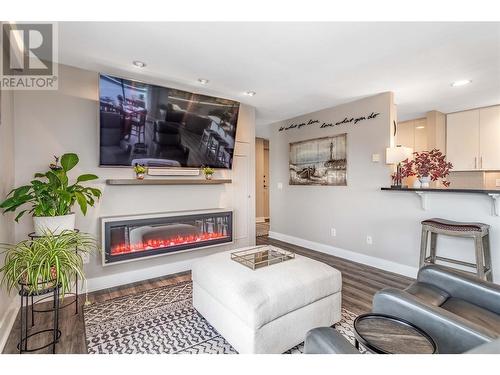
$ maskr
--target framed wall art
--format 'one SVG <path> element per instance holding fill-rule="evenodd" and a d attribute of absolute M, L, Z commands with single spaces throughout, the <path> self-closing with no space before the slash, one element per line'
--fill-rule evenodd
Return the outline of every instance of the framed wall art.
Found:
<path fill-rule="evenodd" d="M 347 133 L 343 134 L 291 143 L 290 142 L 289 163 L 289 185 L 314 185 L 337 186 L 347 186 Z"/>

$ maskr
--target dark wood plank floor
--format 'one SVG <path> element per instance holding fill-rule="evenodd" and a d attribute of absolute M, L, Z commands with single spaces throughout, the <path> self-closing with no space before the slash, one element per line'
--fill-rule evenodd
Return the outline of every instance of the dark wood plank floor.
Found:
<path fill-rule="evenodd" d="M 370 311 L 372 298 L 375 292 L 385 287 L 405 288 L 411 283 L 412 279 L 399 275 L 308 249 L 265 237 L 257 237 L 257 244 L 272 244 L 328 264 L 342 272 L 342 306 L 357 314 Z M 75 354 L 86 353 L 85 332 L 82 311 L 77 316 L 73 307 L 68 307 L 60 312 L 60 327 L 62 335 L 56 349 L 58 353 L 71 353 Z M 174 284 L 191 279 L 190 272 L 173 275 L 95 292 L 89 294 L 88 299 L 90 303 L 103 301 L 124 295 L 132 294 L 150 289 Z M 5 347 L 3 353 L 17 353 L 16 345 L 19 338 L 20 320 L 19 312 Z M 51 328 L 52 317 L 50 313 L 41 314 L 37 313 L 35 317 L 35 330 Z M 36 346 L 47 338 L 43 337 L 32 342 Z M 80 303 L 82 307 L 86 297 L 80 296 Z M 50 353 L 50 347 L 38 353 Z"/>

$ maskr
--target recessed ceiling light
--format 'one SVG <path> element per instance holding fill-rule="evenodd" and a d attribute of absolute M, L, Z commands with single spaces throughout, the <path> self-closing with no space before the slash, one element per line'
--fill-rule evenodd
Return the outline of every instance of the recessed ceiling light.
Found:
<path fill-rule="evenodd" d="M 253 96 L 256 95 L 256 92 L 252 91 L 247 91 L 246 90 L 245 95 L 249 96 Z"/>
<path fill-rule="evenodd" d="M 135 60 L 137 61 L 133 61 L 133 65 L 137 66 L 135 67 L 144 68 L 146 65 L 147 64 L 141 61 Z"/>
<path fill-rule="evenodd" d="M 208 84 L 209 82 L 209 80 L 207 79 L 200 78 L 199 77 L 198 82 L 204 85 Z"/>
<path fill-rule="evenodd" d="M 472 80 L 457 80 L 459 81 L 455 81 L 451 83 L 452 88 L 453 87 L 457 87 L 466 85 L 472 82 L 470 81 Z"/>

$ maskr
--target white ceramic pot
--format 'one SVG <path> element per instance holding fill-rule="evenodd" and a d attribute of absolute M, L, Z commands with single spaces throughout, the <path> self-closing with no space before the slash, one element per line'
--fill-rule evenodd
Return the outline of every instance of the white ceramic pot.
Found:
<path fill-rule="evenodd" d="M 423 188 L 428 188 L 430 187 L 430 183 L 431 179 L 429 176 L 424 176 L 426 177 L 420 177 L 420 181 L 422 189 Z"/>
<path fill-rule="evenodd" d="M 65 230 L 75 230 L 75 214 L 71 212 L 71 214 L 59 216 L 53 216 L 33 217 L 34 227 L 35 231 L 35 235 L 42 236 L 49 231 L 54 234 L 59 234 Z"/>
<path fill-rule="evenodd" d="M 421 188 L 421 183 L 418 178 L 414 180 L 413 184 L 413 188 Z"/>

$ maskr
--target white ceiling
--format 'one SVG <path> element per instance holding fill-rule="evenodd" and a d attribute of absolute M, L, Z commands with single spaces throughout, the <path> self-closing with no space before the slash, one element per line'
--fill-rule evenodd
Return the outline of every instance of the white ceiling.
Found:
<path fill-rule="evenodd" d="M 111 23 L 59 23 L 59 59 L 61 63 L 102 72 L 111 73 L 211 95 L 222 96 L 255 106 L 259 126 L 385 91 L 394 91 L 400 120 L 417 117 L 432 109 L 447 112 L 500 103 L 500 23 Z M 450 82 L 468 78 L 473 82 L 465 87 L 452 88 Z M 148 66 L 142 70 L 132 65 L 133 60 L 143 60 Z M 211 80 L 207 86 L 202 86 L 197 81 L 198 77 Z M 250 98 L 242 93 L 248 90 L 256 91 L 256 95 Z"/>

